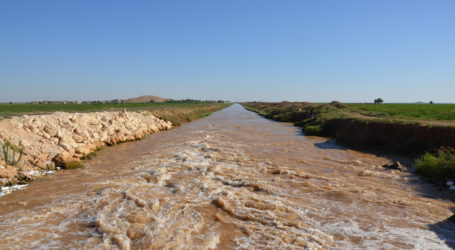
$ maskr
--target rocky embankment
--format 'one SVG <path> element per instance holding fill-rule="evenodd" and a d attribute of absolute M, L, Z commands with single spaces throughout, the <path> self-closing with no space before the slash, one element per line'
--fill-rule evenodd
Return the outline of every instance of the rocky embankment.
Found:
<path fill-rule="evenodd" d="M 24 154 L 18 163 L 8 165 L 2 150 L 0 160 L 0 186 L 27 182 L 59 167 L 65 167 L 66 163 L 78 164 L 80 158 L 94 151 L 107 145 L 111 145 L 121 142 L 140 139 L 146 135 L 157 131 L 170 129 L 173 127 L 172 123 L 161 119 L 148 112 L 131 112 L 123 111 L 118 112 L 74 113 L 68 113 L 58 112 L 46 115 L 27 115 L 15 117 L 10 119 L 0 120 L 0 145 L 9 142 L 23 148 Z M 15 154 L 16 160 L 19 154 Z"/>

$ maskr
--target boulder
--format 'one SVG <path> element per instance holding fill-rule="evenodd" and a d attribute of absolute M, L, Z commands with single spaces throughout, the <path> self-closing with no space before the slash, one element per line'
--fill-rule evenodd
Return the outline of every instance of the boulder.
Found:
<path fill-rule="evenodd" d="M 76 148 L 75 149 L 75 153 L 81 156 L 83 156 L 90 153 L 91 152 L 91 148 L 87 146 L 80 146 Z"/>
<path fill-rule="evenodd" d="M 71 115 L 69 118 L 69 121 L 73 123 L 76 123 L 77 121 L 77 119 L 75 115 Z"/>
<path fill-rule="evenodd" d="M 69 161 L 78 160 L 74 158 L 73 155 L 67 152 L 63 152 L 56 155 L 56 156 L 52 158 L 52 162 L 54 162 L 56 167 L 63 167 L 65 163 L 65 162 Z"/>
<path fill-rule="evenodd" d="M 73 140 L 78 143 L 82 143 L 84 142 L 84 138 L 82 136 L 75 134 L 73 136 Z"/>
<path fill-rule="evenodd" d="M 7 166 L 1 165 L 0 168 L 0 178 L 4 178 L 10 180 L 8 179 L 12 179 L 16 176 L 17 172 L 17 169 L 15 167 L 11 166 Z"/>
<path fill-rule="evenodd" d="M 45 163 L 48 171 L 49 170 L 55 170 L 56 168 L 56 166 L 54 162 L 48 161 L 46 162 Z"/>
<path fill-rule="evenodd" d="M 58 131 L 57 127 L 54 126 L 50 124 L 46 124 L 43 129 L 43 131 L 51 137 L 53 137 L 57 135 Z"/>
<path fill-rule="evenodd" d="M 36 179 L 36 177 L 33 173 L 35 172 L 30 171 L 18 170 L 16 176 L 20 184 L 26 183 L 31 181 L 35 179 Z"/>
<path fill-rule="evenodd" d="M 46 153 L 36 156 L 35 156 L 31 159 L 32 165 L 33 165 L 43 170 L 48 170 L 49 168 L 50 155 Z"/>
<path fill-rule="evenodd" d="M 402 165 L 399 161 L 395 161 L 391 164 L 386 164 L 382 166 L 383 168 L 391 170 L 398 170 L 403 172 L 407 172 L 407 169 L 403 166 Z"/>
<path fill-rule="evenodd" d="M 64 143 L 59 143 L 59 146 L 62 148 L 66 151 L 70 153 L 74 153 L 74 147 L 72 145 Z"/>
<path fill-rule="evenodd" d="M 60 142 L 61 144 L 65 144 L 74 145 L 76 143 L 72 136 L 68 135 L 66 136 L 64 136 L 60 138 Z"/>
<path fill-rule="evenodd" d="M 25 139 L 21 139 L 20 143 L 19 143 L 22 147 L 26 148 L 30 148 L 31 147 L 31 143 L 27 140 Z"/>
<path fill-rule="evenodd" d="M 65 134 L 62 128 L 59 128 L 57 131 L 56 137 L 61 138 L 65 136 Z"/>
<path fill-rule="evenodd" d="M 57 145 L 59 141 L 59 139 L 55 137 L 53 137 L 49 140 L 51 140 L 52 144 Z"/>
<path fill-rule="evenodd" d="M 83 134 L 83 129 L 80 127 L 76 127 L 73 129 L 73 133 L 77 135 L 82 136 Z"/>

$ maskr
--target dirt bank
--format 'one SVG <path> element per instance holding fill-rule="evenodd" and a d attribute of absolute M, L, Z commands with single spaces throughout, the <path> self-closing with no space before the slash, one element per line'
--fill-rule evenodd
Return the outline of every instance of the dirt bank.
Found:
<path fill-rule="evenodd" d="M 117 112 L 75 113 L 68 113 L 58 112 L 46 115 L 19 116 L 4 120 L 0 120 L 0 145 L 9 142 L 24 149 L 24 154 L 18 163 L 14 164 L 6 160 L 3 151 L 0 160 L 0 186 L 27 182 L 53 170 L 66 162 L 72 161 L 77 162 L 79 158 L 107 145 L 111 145 L 121 142 L 140 139 L 146 135 L 157 131 L 170 129 L 173 127 L 172 123 L 159 118 L 148 112 L 132 112 L 123 111 Z M 16 153 L 15 158 L 19 158 L 20 154 Z M 13 157 L 11 150 L 8 157 Z"/>
<path fill-rule="evenodd" d="M 349 119 L 332 119 L 325 122 L 323 126 L 323 130 L 326 135 L 336 138 L 339 143 L 350 146 L 374 148 L 389 151 L 401 152 L 411 155 L 417 155 L 429 150 L 434 150 L 443 147 L 455 147 L 455 127 L 447 126 L 432 126 L 417 124 L 408 124 L 388 122 L 372 121 L 347 118 Z"/>
<path fill-rule="evenodd" d="M 455 147 L 455 128 L 453 122 L 422 121 L 410 120 L 375 119 L 351 113 L 344 109 L 342 104 L 336 103 L 326 104 L 320 105 L 308 103 L 292 103 L 285 102 L 281 103 L 245 103 L 244 106 L 253 111 L 270 119 L 279 121 L 292 122 L 303 128 L 303 132 L 307 135 L 315 135 L 332 137 L 336 139 L 338 143 L 348 146 L 377 149 L 393 152 L 399 152 L 414 156 L 418 155 L 426 151 L 430 151 L 435 150 L 441 147 Z"/>

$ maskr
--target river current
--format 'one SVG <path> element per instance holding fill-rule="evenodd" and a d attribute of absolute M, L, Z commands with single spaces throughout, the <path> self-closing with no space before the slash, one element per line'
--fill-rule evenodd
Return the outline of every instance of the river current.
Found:
<path fill-rule="evenodd" d="M 353 150 L 341 147 L 326 138 L 302 136 L 299 129 L 287 123 L 279 123 L 265 119 L 236 104 L 206 118 L 189 123 L 170 131 L 156 133 L 136 142 L 122 144 L 104 149 L 82 169 L 57 172 L 32 183 L 24 190 L 17 191 L 0 198 L 0 249 L 230 249 L 417 249 L 449 249 L 455 246 L 455 224 L 446 219 L 454 213 L 453 195 L 421 181 L 411 174 L 386 170 L 380 166 L 391 162 L 391 158 Z"/>

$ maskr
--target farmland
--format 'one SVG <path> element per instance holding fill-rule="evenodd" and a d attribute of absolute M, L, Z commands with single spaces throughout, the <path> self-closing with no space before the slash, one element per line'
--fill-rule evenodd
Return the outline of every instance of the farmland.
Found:
<path fill-rule="evenodd" d="M 0 104 L 0 116 L 8 116 L 22 114 L 26 114 L 47 113 L 59 111 L 62 112 L 87 112 L 102 111 L 121 110 L 125 109 L 130 110 L 139 110 L 156 109 L 166 107 L 178 107 L 201 106 L 211 104 L 213 102 L 207 102 L 189 101 L 187 102 L 170 102 L 152 103 L 154 102 L 146 103 L 84 103 L 80 104 L 72 103 L 65 104 L 61 103 L 35 104 L 25 103 Z"/>
<path fill-rule="evenodd" d="M 362 115 L 374 117 L 387 118 L 409 119 L 428 120 L 440 120 L 455 121 L 455 104 L 379 104 L 346 104 L 345 106 L 351 111 Z"/>

